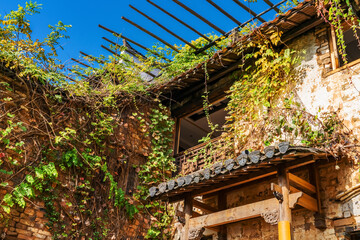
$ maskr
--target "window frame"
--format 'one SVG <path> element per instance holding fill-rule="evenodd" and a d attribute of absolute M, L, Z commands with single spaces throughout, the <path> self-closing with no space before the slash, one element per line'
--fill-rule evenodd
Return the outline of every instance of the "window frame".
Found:
<path fill-rule="evenodd" d="M 359 58 L 341 66 L 340 63 L 340 57 L 342 56 L 339 56 L 336 36 L 334 27 L 331 24 L 330 27 L 328 30 L 329 49 L 330 53 L 331 64 L 332 70 L 326 74 L 327 76 L 344 69 L 357 64 L 360 63 L 360 56 Z M 343 26 L 347 25 L 349 24 L 345 22 L 344 21 Z M 349 27 L 350 30 L 350 26 L 345 26 L 348 27 Z"/>

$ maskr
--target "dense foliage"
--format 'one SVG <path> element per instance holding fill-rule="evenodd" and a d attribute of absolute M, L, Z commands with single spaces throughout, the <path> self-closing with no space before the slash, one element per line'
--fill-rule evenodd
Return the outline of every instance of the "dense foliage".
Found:
<path fill-rule="evenodd" d="M 151 216 L 152 222 L 147 237 L 153 239 L 167 239 L 170 235 L 169 227 L 172 220 L 173 209 L 162 201 L 151 202 L 147 198 L 149 186 L 170 178 L 175 169 L 171 146 L 174 121 L 170 118 L 168 107 L 161 104 L 161 95 L 153 93 L 152 89 L 208 59 L 219 49 L 227 45 L 230 40 L 224 39 L 206 52 L 197 56 L 189 46 L 180 47 L 179 54 L 166 47 L 157 46 L 153 49 L 160 57 L 149 52 L 146 59 L 137 55 L 141 63 L 134 63 L 131 56 L 122 53 L 126 48 L 113 45 L 113 50 L 120 53 L 109 57 L 86 57 L 91 67 L 85 68 L 78 66 L 68 69 L 56 58 L 61 39 L 66 38 L 66 29 L 72 26 L 61 23 L 50 27 L 50 33 L 43 41 L 33 40 L 28 16 L 39 12 L 40 5 L 30 2 L 0 19 L 0 66 L 2 71 L 8 75 L 7 81 L 0 82 L 1 103 L 0 130 L 0 173 L 1 187 L 7 191 L 0 203 L 3 209 L 1 217 L 4 221 L 15 206 L 24 207 L 28 204 L 36 206 L 37 199 L 44 201 L 50 228 L 57 239 L 79 238 L 85 236 L 90 239 L 101 239 L 121 235 L 124 222 L 131 221 L 139 213 Z M 241 30 L 236 50 L 243 58 L 240 70 L 233 74 L 234 84 L 229 92 L 228 119 L 223 136 L 225 145 L 214 146 L 210 135 L 220 127 L 212 123 L 208 113 L 211 106 L 207 98 L 208 93 L 205 84 L 204 107 L 211 133 L 201 140 L 206 144 L 205 152 L 225 151 L 230 155 L 235 155 L 245 148 L 254 149 L 263 147 L 258 144 L 260 139 L 265 146 L 283 140 L 326 148 L 337 156 L 339 147 L 354 141 L 334 113 L 322 113 L 322 118 L 309 114 L 297 104 L 293 92 L 299 71 L 296 67 L 302 53 L 297 53 L 281 43 L 281 32 L 264 33 L 249 24 Z M 126 192 L 123 176 L 130 168 L 135 168 L 140 184 L 135 193 Z M 336 9 L 329 12 L 329 19 L 341 35 L 338 16 L 354 22 L 352 13 Z M 150 82 L 143 78 L 143 73 L 160 70 L 160 76 Z M 198 48 L 207 42 L 201 38 L 192 42 Z M 136 166 L 128 166 L 128 160 L 140 158 Z M 317 2 L 321 9 L 327 3 Z M 171 62 L 164 61 L 167 56 L 173 58 Z M 13 178 L 21 178 L 15 183 Z M 241 37 L 250 34 L 251 38 Z M 210 154 L 208 162 L 213 161 Z M 218 36 L 208 35 L 213 39 Z"/>
<path fill-rule="evenodd" d="M 157 100 L 158 96 L 150 92 L 159 84 L 207 59 L 218 49 L 227 44 L 225 40 L 201 55 L 195 55 L 191 48 L 178 46 L 181 50 L 178 54 L 166 47 L 156 46 L 153 50 L 158 52 L 159 57 L 149 53 L 147 58 L 138 57 L 142 63 L 135 63 L 130 55 L 122 54 L 124 47 L 112 46 L 113 50 L 120 53 L 109 57 L 86 57 L 91 67 L 85 68 L 76 65 L 69 69 L 58 60 L 57 49 L 61 48 L 60 40 L 68 37 L 65 33 L 70 26 L 60 22 L 54 26 L 49 26 L 50 32 L 43 41 L 33 39 L 28 16 L 39 13 L 41 5 L 29 1 L 25 6 L 11 12 L 0 21 L 0 56 L 1 68 L 10 78 L 6 81 L 1 82 L 2 114 L 0 118 L 1 162 L 1 186 L 8 191 L 0 203 L 3 209 L 2 218 L 4 222 L 13 207 L 24 207 L 28 204 L 38 207 L 37 200 L 44 201 L 50 228 L 56 239 L 85 237 L 93 239 L 108 238 L 122 234 L 122 225 L 140 211 L 152 216 L 153 222 L 148 234 L 149 238 L 166 238 L 170 233 L 167 229 L 172 218 L 167 205 L 159 202 L 150 202 L 146 199 L 148 186 L 169 178 L 174 170 L 171 145 L 172 140 L 173 122 L 166 107 Z M 143 137 L 144 145 L 150 146 L 149 152 L 141 153 L 147 160 L 140 161 L 139 165 L 130 167 L 138 170 L 140 186 L 134 194 L 125 193 L 124 185 L 122 180 L 129 168 L 127 162 L 140 152 L 132 147 L 141 144 L 134 136 L 126 136 L 130 131 L 120 126 L 130 126 L 137 125 L 134 135 Z M 150 83 L 141 73 L 153 71 L 160 68 L 160 76 Z M 198 47 L 205 45 L 203 38 L 191 42 Z M 174 58 L 170 63 L 164 63 L 165 56 Z M 21 178 L 20 182 L 13 183 L 13 178 Z M 217 38 L 210 34 L 208 38 Z"/>

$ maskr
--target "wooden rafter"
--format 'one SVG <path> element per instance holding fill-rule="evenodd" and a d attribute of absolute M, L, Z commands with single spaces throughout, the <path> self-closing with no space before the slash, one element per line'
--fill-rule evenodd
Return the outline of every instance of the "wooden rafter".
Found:
<path fill-rule="evenodd" d="M 210 213 L 217 212 L 218 210 L 217 208 L 213 207 L 202 202 L 198 201 L 194 199 L 193 202 L 193 206 L 203 211 L 203 212 Z"/>
<path fill-rule="evenodd" d="M 312 194 L 314 194 L 318 191 L 316 191 L 316 187 L 308 182 L 293 174 L 289 173 L 289 177 L 290 185 L 300 188 L 300 190 L 303 190 Z"/>

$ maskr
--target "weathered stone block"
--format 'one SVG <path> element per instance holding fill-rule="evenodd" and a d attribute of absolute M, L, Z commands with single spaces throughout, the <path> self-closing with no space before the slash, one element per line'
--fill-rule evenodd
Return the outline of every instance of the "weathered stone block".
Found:
<path fill-rule="evenodd" d="M 29 219 L 20 219 L 20 223 L 21 223 L 28 226 L 33 227 L 35 223 Z"/>
<path fill-rule="evenodd" d="M 33 238 L 32 237 L 27 235 L 20 234 L 16 237 L 19 239 L 29 240 L 33 240 Z"/>
<path fill-rule="evenodd" d="M 24 211 L 25 214 L 32 216 L 35 214 L 35 210 L 31 208 L 26 208 Z"/>
<path fill-rule="evenodd" d="M 344 217 L 356 216 L 360 216 L 360 194 L 356 196 L 355 196 L 347 202 L 343 203 L 342 208 L 342 212 L 343 210 Z"/>
<path fill-rule="evenodd" d="M 22 229 L 25 230 L 29 227 L 28 226 L 21 223 L 16 223 L 15 227 L 18 229 Z"/>
<path fill-rule="evenodd" d="M 14 231 L 8 231 L 5 233 L 10 236 L 15 236 L 19 234 L 17 232 L 13 232 L 16 230 L 14 228 Z"/>
<path fill-rule="evenodd" d="M 23 235 L 30 236 L 32 235 L 32 232 L 27 230 L 20 229 L 16 229 L 16 232 Z"/>
<path fill-rule="evenodd" d="M 37 233 L 33 233 L 33 236 L 40 239 L 44 239 L 48 236 L 44 235 Z"/>
<path fill-rule="evenodd" d="M 42 234 L 47 236 L 51 236 L 51 233 L 47 231 L 39 230 L 39 232 L 37 233 Z"/>

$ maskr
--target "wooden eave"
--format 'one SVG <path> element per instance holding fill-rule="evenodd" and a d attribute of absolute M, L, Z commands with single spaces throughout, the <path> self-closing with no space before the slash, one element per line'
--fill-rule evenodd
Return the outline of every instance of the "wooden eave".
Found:
<path fill-rule="evenodd" d="M 248 183 L 271 176 L 276 176 L 278 165 L 285 166 L 287 170 L 297 168 L 323 160 L 328 160 L 332 157 L 323 150 L 299 146 L 291 146 L 284 144 L 279 149 L 273 148 L 273 154 L 268 152 L 264 153 L 256 152 L 258 160 L 254 161 L 250 160 L 251 153 L 246 156 L 243 153 L 234 159 L 229 159 L 223 162 L 214 163 L 210 168 L 203 169 L 184 176 L 179 176 L 178 178 L 164 182 L 150 189 L 150 197 L 154 199 L 159 199 L 168 200 L 171 202 L 182 200 L 188 193 L 193 197 L 198 196 L 202 196 Z M 291 182 L 298 182 L 294 176 Z M 306 190 L 306 186 L 301 185 L 300 187 Z M 248 159 L 244 165 L 244 159 Z"/>

